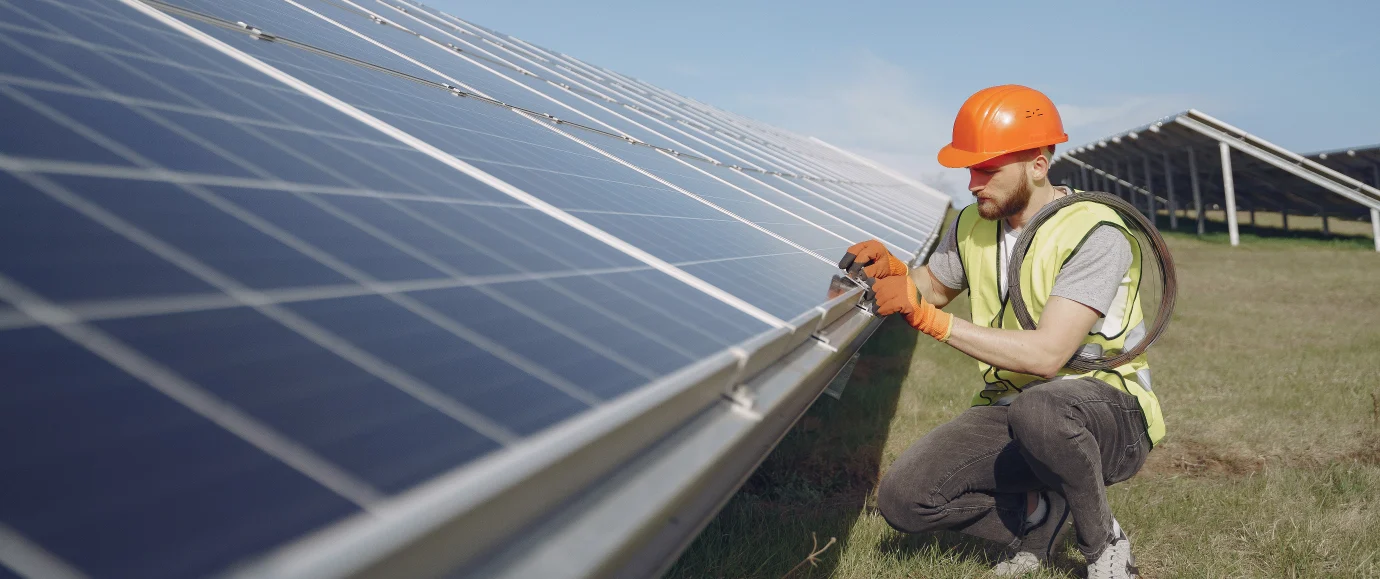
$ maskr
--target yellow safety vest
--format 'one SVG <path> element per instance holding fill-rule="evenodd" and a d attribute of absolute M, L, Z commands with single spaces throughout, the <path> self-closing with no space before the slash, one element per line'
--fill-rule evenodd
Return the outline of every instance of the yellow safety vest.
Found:
<path fill-rule="evenodd" d="M 1042 311 L 1051 294 L 1057 274 L 1097 226 L 1105 224 L 1113 226 L 1126 234 L 1132 249 L 1133 260 L 1111 307 L 1083 341 L 1081 348 L 1106 355 L 1113 355 L 1144 338 L 1145 330 L 1138 290 L 1141 276 L 1141 254 L 1139 245 L 1129 233 L 1123 220 L 1110 207 L 1094 202 L 1077 202 L 1061 209 L 1039 227 L 1021 266 L 1019 286 L 1032 318 L 1038 325 Z M 1003 233 L 998 221 L 981 219 L 975 203 L 961 211 L 957 224 L 958 249 L 969 287 L 973 323 L 986 327 L 1017 330 L 1021 327 L 1000 288 L 1001 270 L 1009 266 L 1003 262 L 999 241 Z M 1152 389 L 1146 356 L 1142 355 L 1112 371 L 1079 372 L 1064 368 L 1054 380 L 1067 376 L 1092 376 L 1136 397 L 1143 411 L 1151 444 L 1157 444 L 1166 432 L 1159 402 Z M 1007 404 L 1027 386 L 1046 381 L 1043 377 L 1000 369 L 978 361 L 986 387 L 974 397 L 973 406 Z"/>

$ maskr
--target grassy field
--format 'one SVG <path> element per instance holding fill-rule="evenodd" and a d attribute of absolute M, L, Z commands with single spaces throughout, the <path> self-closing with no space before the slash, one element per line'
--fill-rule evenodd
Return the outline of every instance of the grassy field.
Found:
<path fill-rule="evenodd" d="M 1144 577 L 1380 577 L 1380 341 L 1380 258 L 1369 240 L 1262 239 L 1244 234 L 1241 247 L 1229 248 L 1223 232 L 1203 239 L 1171 233 L 1169 241 L 1180 271 L 1180 300 L 1169 332 L 1150 353 L 1170 432 L 1136 478 L 1108 489 L 1114 511 L 1131 536 Z M 843 399 L 821 398 L 666 576 L 674 578 L 762 577 L 933 578 L 982 577 L 997 554 L 984 543 L 951 533 L 904 535 L 892 530 L 875 511 L 873 493 L 882 470 L 916 439 L 963 410 L 979 383 L 974 361 L 917 333 L 894 318 L 867 344 Z M 1081 577 L 1082 559 L 1070 546 L 1041 577 Z M 835 539 L 814 565 L 803 563 L 816 538 L 820 547 Z M 966 301 L 951 306 L 966 315 Z"/>

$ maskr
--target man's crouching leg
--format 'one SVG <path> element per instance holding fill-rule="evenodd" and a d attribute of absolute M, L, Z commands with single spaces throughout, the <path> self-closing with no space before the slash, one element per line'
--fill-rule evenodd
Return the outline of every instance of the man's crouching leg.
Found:
<path fill-rule="evenodd" d="M 1026 492 L 1038 488 L 1039 482 L 1012 440 L 1007 426 L 1007 407 L 973 407 L 929 433 L 910 447 L 889 467 L 878 488 L 878 509 L 893 529 L 909 533 L 942 530 L 952 530 L 995 541 L 1010 548 L 1018 545 L 1026 516 Z"/>
<path fill-rule="evenodd" d="M 1008 416 L 1012 434 L 1021 452 L 1037 476 L 1048 486 L 1066 498 L 1075 527 L 1079 550 L 1092 562 L 1117 537 L 1112 514 L 1106 498 L 1105 486 L 1128 479 L 1142 467 L 1150 447 L 1139 405 L 1134 397 L 1095 379 L 1085 378 L 1052 381 L 1026 390 L 1012 402 Z"/>

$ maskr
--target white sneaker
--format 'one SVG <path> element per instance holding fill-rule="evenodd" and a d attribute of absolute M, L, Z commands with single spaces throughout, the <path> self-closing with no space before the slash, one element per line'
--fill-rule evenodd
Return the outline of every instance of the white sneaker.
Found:
<path fill-rule="evenodd" d="M 1018 577 L 1022 575 L 1036 571 L 1040 568 L 1041 562 L 1035 554 L 1027 551 L 1020 551 L 1011 558 L 996 565 L 990 572 L 990 577 L 1005 578 Z"/>
<path fill-rule="evenodd" d="M 1139 577 L 1132 552 L 1129 539 L 1124 532 L 1118 529 L 1118 536 L 1111 544 L 1107 546 L 1098 558 L 1087 566 L 1087 579 L 1135 579 Z"/>

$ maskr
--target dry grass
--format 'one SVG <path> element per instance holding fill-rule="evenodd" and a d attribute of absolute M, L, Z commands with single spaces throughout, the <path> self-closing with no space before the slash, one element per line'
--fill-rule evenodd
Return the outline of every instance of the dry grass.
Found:
<path fill-rule="evenodd" d="M 1241 246 L 1171 234 L 1170 243 L 1181 272 L 1180 301 L 1169 333 L 1151 352 L 1158 392 L 1165 407 L 1170 433 L 1136 478 L 1108 490 L 1116 514 L 1131 533 L 1144 577 L 1380 577 L 1380 336 L 1380 256 L 1363 243 L 1244 238 Z M 890 529 L 869 504 L 879 474 L 908 444 L 964 409 L 977 384 L 973 361 L 891 320 L 869 344 L 842 401 L 823 397 L 671 570 L 668 577 L 780 577 L 810 553 L 812 531 L 822 543 L 835 536 L 840 543 L 819 557 L 819 566 L 799 568 L 791 577 L 981 577 L 995 554 L 985 544 L 950 533 L 905 536 Z M 1070 550 L 1039 577 L 1077 577 L 1081 558 Z"/>

